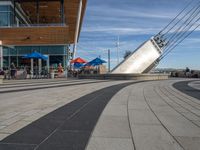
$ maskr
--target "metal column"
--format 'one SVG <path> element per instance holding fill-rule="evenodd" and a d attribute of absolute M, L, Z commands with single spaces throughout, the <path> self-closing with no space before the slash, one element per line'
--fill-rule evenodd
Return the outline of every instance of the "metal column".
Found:
<path fill-rule="evenodd" d="M 79 32 L 80 24 L 82 9 L 82 0 L 80 0 L 78 14 L 77 19 L 76 30 L 74 42 L 73 52 L 73 56 L 72 59 L 74 59 L 76 54 L 77 46 Z"/>

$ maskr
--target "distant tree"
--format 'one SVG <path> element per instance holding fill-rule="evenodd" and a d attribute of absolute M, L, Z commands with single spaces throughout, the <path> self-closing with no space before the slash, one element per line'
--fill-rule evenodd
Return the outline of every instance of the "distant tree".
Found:
<path fill-rule="evenodd" d="M 186 66 L 185 72 L 190 72 L 190 69 L 187 67 Z"/>
<path fill-rule="evenodd" d="M 123 57 L 124 57 L 125 60 L 132 52 L 130 50 L 126 50 L 128 51 L 125 51 L 125 53 Z"/>

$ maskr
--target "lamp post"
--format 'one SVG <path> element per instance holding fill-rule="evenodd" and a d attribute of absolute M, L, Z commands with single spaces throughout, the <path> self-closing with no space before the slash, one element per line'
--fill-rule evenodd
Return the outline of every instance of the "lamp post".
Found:
<path fill-rule="evenodd" d="M 108 72 L 110 72 L 110 49 L 108 49 Z"/>

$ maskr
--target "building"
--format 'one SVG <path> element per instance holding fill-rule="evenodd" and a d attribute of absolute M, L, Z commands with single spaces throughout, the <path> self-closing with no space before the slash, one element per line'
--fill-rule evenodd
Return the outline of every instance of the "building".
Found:
<path fill-rule="evenodd" d="M 45 67 L 61 63 L 65 68 L 71 55 L 70 53 L 75 54 L 76 46 L 79 36 L 86 6 L 87 0 L 1 0 L 0 3 L 0 68 L 9 68 L 11 62 L 15 63 L 18 68 L 20 68 L 26 65 L 30 65 L 30 60 L 24 59 L 23 56 L 32 52 L 36 51 L 48 56 L 47 62 L 42 61 L 42 66 Z M 69 46 L 74 44 L 74 50 L 69 51 Z"/>

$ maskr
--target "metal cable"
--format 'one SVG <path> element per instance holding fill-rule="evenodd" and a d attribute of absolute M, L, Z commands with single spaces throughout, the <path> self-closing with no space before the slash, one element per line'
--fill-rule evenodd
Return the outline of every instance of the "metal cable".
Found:
<path fill-rule="evenodd" d="M 181 11 L 174 19 L 170 21 L 170 23 L 161 30 L 157 35 L 163 34 L 163 35 L 169 32 L 171 29 L 169 29 L 167 30 L 168 26 L 169 28 L 171 24 L 175 21 L 176 21 L 177 18 L 182 15 L 183 12 L 196 0 L 191 0 Z M 166 29 L 167 31 L 165 33 L 163 33 Z"/>
<path fill-rule="evenodd" d="M 181 9 L 183 10 L 171 21 L 168 25 L 163 28 L 164 29 L 160 31 L 159 34 L 164 34 L 162 35 L 169 33 L 170 31 L 174 26 L 167 30 L 167 29 L 173 22 L 177 20 L 179 16 L 181 16 L 184 11 L 188 8 L 189 8 L 189 6 L 196 0 L 192 0 L 183 8 L 185 9 Z M 166 29 L 167 31 L 168 32 L 163 33 Z"/>
<path fill-rule="evenodd" d="M 178 37 L 168 48 L 164 49 L 164 54 L 166 50 L 167 51 L 172 47 L 183 37 L 184 37 L 185 33 L 186 35 L 188 31 L 200 20 L 200 16 L 199 18 L 194 21 L 196 22 L 192 22 L 194 23 L 189 26 L 188 27 L 188 28 L 184 30 L 180 33 Z"/>
<path fill-rule="evenodd" d="M 168 46 L 164 48 L 166 49 L 171 46 L 174 42 L 178 41 L 180 36 L 184 34 L 184 32 L 186 32 L 195 24 L 191 22 L 200 14 L 200 10 L 197 12 L 195 12 L 197 13 L 192 15 L 194 16 L 190 16 L 190 18 L 186 21 L 184 23 L 183 26 L 180 26 L 179 29 L 177 29 L 175 34 L 169 39 L 168 40 L 168 44 L 167 44 Z M 185 24 L 187 22 L 186 26 Z"/>
<path fill-rule="evenodd" d="M 194 10 L 190 10 L 190 12 L 183 16 L 185 17 L 181 18 L 181 20 L 179 20 L 179 23 L 181 23 L 178 28 L 174 31 L 174 34 L 169 35 L 171 36 L 165 37 L 165 41 L 166 40 L 170 41 L 171 40 L 175 37 L 176 37 L 177 33 L 184 27 L 185 23 L 187 27 L 188 23 L 188 21 L 191 22 L 192 20 L 193 19 L 197 16 L 199 12 L 197 13 L 195 12 L 199 10 L 200 6 L 200 1 L 198 5 L 194 7 L 195 9 Z M 183 21 L 183 19 L 187 19 L 182 23 L 180 22 Z"/>
<path fill-rule="evenodd" d="M 183 38 L 175 45 L 170 49 L 163 54 L 159 59 L 160 62 L 163 58 L 164 58 L 174 49 L 184 40 L 189 36 L 199 27 L 200 27 L 200 24 L 197 26 L 191 31 Z M 200 21 L 200 18 L 199 19 Z"/>

